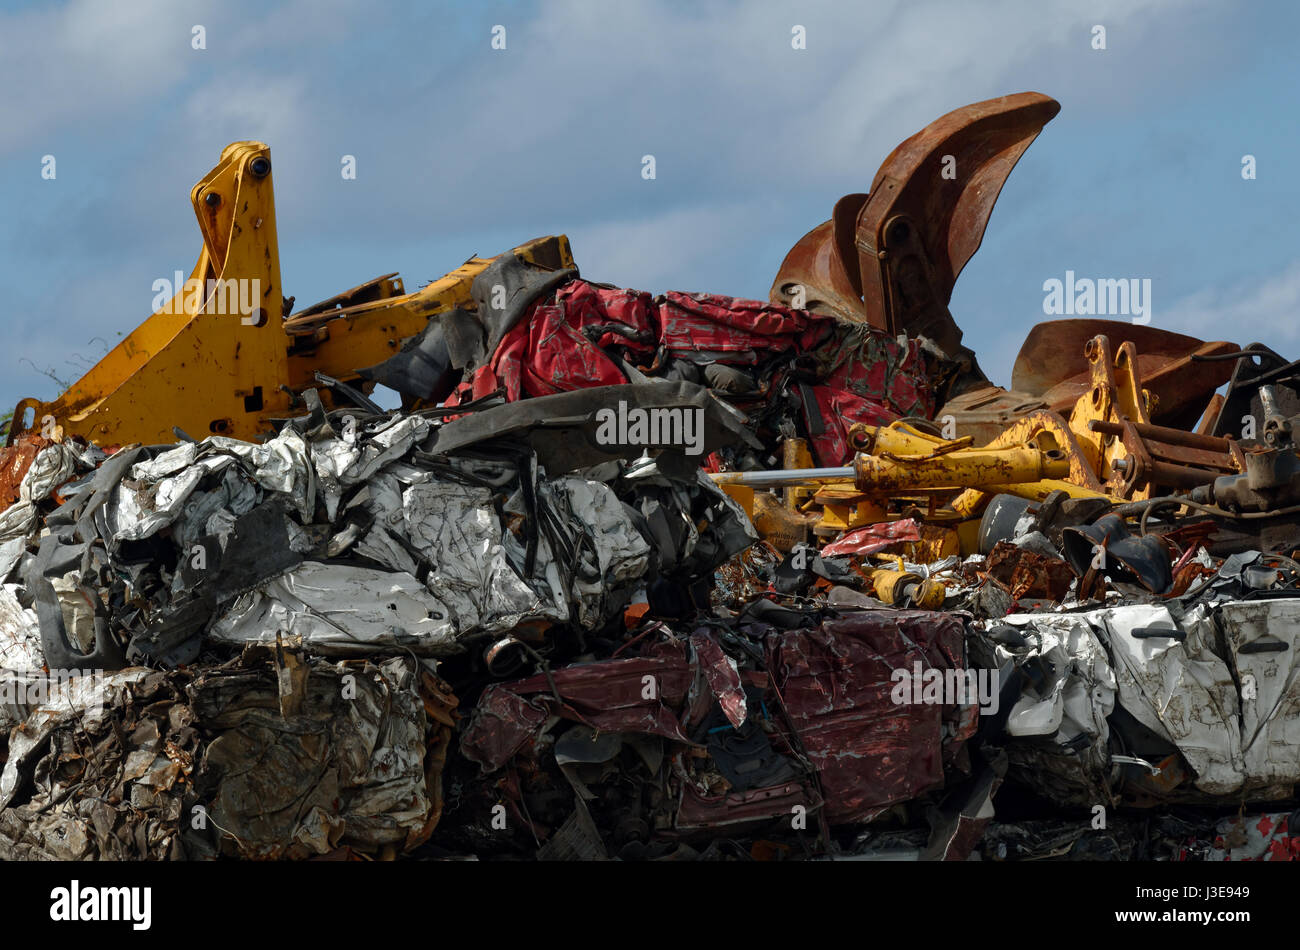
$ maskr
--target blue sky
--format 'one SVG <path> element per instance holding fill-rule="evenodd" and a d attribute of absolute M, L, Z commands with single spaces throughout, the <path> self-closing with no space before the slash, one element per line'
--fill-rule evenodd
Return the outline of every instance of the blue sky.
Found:
<path fill-rule="evenodd" d="M 71 379 L 150 313 L 154 281 L 191 268 L 202 246 L 187 194 L 231 140 L 258 139 L 272 146 L 284 287 L 302 306 L 394 269 L 411 290 L 476 254 L 493 254 L 541 234 L 567 232 L 584 277 L 660 293 L 672 289 L 765 298 L 783 254 L 846 193 L 866 190 L 879 163 L 897 143 L 953 107 L 1030 89 L 1058 98 L 1063 107 L 1010 176 L 980 249 L 958 281 L 950 308 L 988 374 L 1004 385 L 1024 335 L 1043 315 L 1043 281 L 1065 275 L 1151 278 L 1153 325 L 1210 339 L 1265 342 L 1289 357 L 1300 356 L 1300 68 L 1296 64 L 1300 3 L 1207 3 L 1190 0 L 743 2 L 368 3 L 350 0 L 124 0 L 120 2 L 0 3 L 0 275 L 6 344 L 0 351 L 0 405 L 58 393 L 38 367 Z M 340 158 L 356 155 L 357 180 L 341 179 Z M 656 155 L 657 179 L 641 178 L 642 155 Z M 1091 48 L 1094 24 L 1106 26 L 1107 49 Z M 807 49 L 790 48 L 795 23 L 806 28 Z M 192 26 L 206 28 L 206 50 L 191 49 Z M 1257 179 L 1240 176 L 1245 154 L 1256 156 Z M 506 27 L 506 50 L 491 49 L 491 30 Z M 57 160 L 57 179 L 40 178 L 46 154 Z"/>

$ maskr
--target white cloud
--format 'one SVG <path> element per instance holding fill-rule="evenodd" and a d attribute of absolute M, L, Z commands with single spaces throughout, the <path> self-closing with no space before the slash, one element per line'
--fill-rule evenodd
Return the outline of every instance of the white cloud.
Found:
<path fill-rule="evenodd" d="M 214 81 L 195 91 L 184 104 L 189 119 L 186 125 L 194 142 L 249 140 L 280 141 L 287 145 L 298 140 L 311 123 L 311 110 L 305 94 L 306 80 L 299 76 L 248 76 L 234 82 Z"/>
<path fill-rule="evenodd" d="M 1239 343 L 1262 342 L 1286 356 L 1300 346 L 1300 260 L 1296 260 L 1276 275 L 1266 279 L 1243 282 L 1224 288 L 1208 288 L 1183 298 L 1163 313 L 1157 313 L 1155 322 L 1165 328 L 1210 340 L 1223 339 Z"/>
<path fill-rule="evenodd" d="M 101 123 L 161 96 L 198 61 L 190 45 L 192 24 L 201 23 L 217 6 L 214 0 L 197 0 L 182 7 L 168 0 L 133 0 L 129 3 L 103 3 L 96 0 L 75 0 L 62 6 L 36 9 L 0 17 L 0 87 L 6 91 L 0 106 L 0 155 L 38 146 L 67 126 L 87 122 Z"/>
<path fill-rule="evenodd" d="M 764 209 L 751 203 L 703 206 L 567 229 L 575 258 L 583 274 L 591 279 L 658 293 L 668 290 L 698 290 L 714 293 L 740 295 L 736 289 L 715 285 L 719 258 L 735 254 L 738 244 L 737 235 L 752 234 L 765 224 Z"/>
<path fill-rule="evenodd" d="M 476 99 L 490 106 L 466 113 L 468 141 L 501 144 L 504 155 L 556 136 L 557 129 L 624 141 L 640 130 L 651 152 L 695 145 L 692 173 L 723 169 L 746 180 L 785 179 L 795 167 L 804 181 L 849 176 L 866 181 L 890 149 L 925 123 L 954 108 L 985 97 L 970 90 L 990 90 L 1018 64 L 1053 60 L 1071 48 L 1088 49 L 1091 24 L 1106 23 L 1111 42 L 1131 47 L 1151 29 L 1156 14 L 1197 5 L 1189 0 L 1109 0 L 1093 3 L 1025 3 L 1021 0 L 847 3 L 817 0 L 796 5 L 748 2 L 695 8 L 654 0 L 595 6 L 588 0 L 545 4 L 538 20 L 513 32 L 508 53 L 480 60 L 471 77 Z M 807 28 L 807 49 L 792 50 L 790 28 L 795 22 Z M 470 167 L 485 156 L 469 152 L 460 159 Z M 503 127 L 503 106 L 520 104 Z"/>

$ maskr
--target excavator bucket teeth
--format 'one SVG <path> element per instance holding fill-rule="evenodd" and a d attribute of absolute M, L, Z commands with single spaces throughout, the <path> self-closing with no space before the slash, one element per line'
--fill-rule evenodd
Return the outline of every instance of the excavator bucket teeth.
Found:
<path fill-rule="evenodd" d="M 771 292 L 772 301 L 789 305 L 802 299 L 821 306 L 807 306 L 869 324 L 892 333 L 904 331 L 931 336 L 948 352 L 956 354 L 962 336 L 946 310 L 956 278 L 981 242 L 993 206 L 1015 163 L 1060 107 L 1054 99 L 1030 92 L 980 102 L 950 112 L 899 145 L 878 169 L 869 196 L 849 195 L 837 204 L 832 220 L 809 232 L 785 258 Z"/>

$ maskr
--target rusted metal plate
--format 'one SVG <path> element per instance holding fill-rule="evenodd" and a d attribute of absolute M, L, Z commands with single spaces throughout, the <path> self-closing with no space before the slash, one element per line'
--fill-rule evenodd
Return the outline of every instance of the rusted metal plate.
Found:
<path fill-rule="evenodd" d="M 953 427 L 950 434 L 956 437 L 970 436 L 976 445 L 988 444 L 998 437 L 1007 427 L 1031 412 L 1047 409 L 1047 405 L 1040 397 L 991 386 L 969 390 L 950 399 L 936 412 L 935 419 L 946 425 L 950 416 Z"/>
<path fill-rule="evenodd" d="M 1059 102 L 1038 93 L 1025 93 L 988 100 L 952 111 L 899 145 L 880 167 L 870 189 L 870 197 L 858 216 L 855 234 L 866 312 L 883 310 L 888 314 L 890 332 L 918 332 L 933 337 L 948 351 L 960 341 L 960 330 L 951 346 L 943 340 L 947 333 L 936 322 L 940 308 L 944 313 L 957 277 L 981 243 L 992 209 L 1011 170 L 1042 129 L 1060 110 Z M 930 268 L 929 288 L 921 288 L 915 273 L 922 256 Z M 933 292 L 938 299 L 926 300 L 917 290 Z M 913 238 L 919 240 L 919 254 L 912 258 Z M 898 233 L 905 222 L 908 233 Z"/>
<path fill-rule="evenodd" d="M 34 432 L 27 432 L 17 436 L 13 444 L 0 450 L 0 511 L 6 509 L 19 500 L 19 487 L 37 454 L 44 448 L 53 443 Z"/>
<path fill-rule="evenodd" d="M 1076 575 L 1067 562 L 1059 558 L 1054 558 L 1023 549 L 1004 541 L 999 541 L 987 560 L 987 569 L 990 575 L 1010 589 L 1013 601 L 1028 598 L 1045 598 L 1058 603 L 1065 598 Z"/>
<path fill-rule="evenodd" d="M 832 218 L 805 235 L 785 258 L 770 293 L 771 301 L 793 306 L 802 294 L 807 307 L 867 323 L 891 333 L 905 332 L 932 337 L 946 352 L 956 352 L 962 335 L 946 310 L 956 278 L 980 244 L 993 206 L 1010 172 L 1029 145 L 1060 108 L 1055 99 L 1029 92 L 979 102 L 950 112 L 900 144 L 878 168 L 869 195 L 848 195 L 836 205 Z"/>
<path fill-rule="evenodd" d="M 896 671 L 961 669 L 964 660 L 963 625 L 959 615 L 918 610 L 860 611 L 809 629 L 776 632 L 767 636 L 768 664 L 807 756 L 819 773 L 827 820 L 833 824 L 870 820 L 891 804 L 907 800 L 943 783 L 944 723 L 959 720 L 961 711 L 953 705 L 895 702 Z"/>
<path fill-rule="evenodd" d="M 1152 419 L 1170 424 L 1194 425 L 1214 391 L 1229 380 L 1234 364 L 1230 361 L 1195 361 L 1192 356 L 1215 355 L 1237 351 L 1237 345 L 1221 341 L 1209 342 L 1153 327 L 1122 321 L 1085 318 L 1039 322 L 1028 334 L 1012 369 L 1012 390 L 1041 398 L 1053 411 L 1064 412 L 1088 391 L 1091 381 L 1085 346 L 1096 335 L 1105 335 L 1117 350 L 1123 343 L 1132 343 L 1136 351 L 1136 370 L 1141 386 L 1155 397 Z"/>
<path fill-rule="evenodd" d="M 835 207 L 832 218 L 807 233 L 790 251 L 783 262 L 770 295 L 771 301 L 792 306 L 799 302 L 799 289 L 802 288 L 803 308 L 858 321 L 865 318 L 861 297 L 861 285 L 854 254 L 844 255 L 835 230 L 848 220 L 851 249 L 852 227 L 858 212 L 868 197 L 864 194 L 852 194 L 841 198 Z M 846 266 L 846 261 L 854 262 L 852 267 Z"/>

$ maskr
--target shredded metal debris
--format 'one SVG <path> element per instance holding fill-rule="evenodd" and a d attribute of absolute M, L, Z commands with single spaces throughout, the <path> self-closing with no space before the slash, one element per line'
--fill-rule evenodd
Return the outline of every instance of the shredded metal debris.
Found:
<path fill-rule="evenodd" d="M 227 334 L 259 333 L 268 368 L 254 389 L 240 382 L 243 416 L 206 420 L 212 410 L 179 400 L 173 420 L 124 411 L 125 388 L 95 393 L 126 366 L 117 352 L 53 404 L 21 404 L 0 460 L 0 859 L 1289 860 L 1300 856 L 1300 368 L 1258 344 L 1208 342 L 1114 320 L 1057 320 L 1033 327 L 1006 390 L 990 385 L 947 308 L 956 276 L 978 247 L 998 192 L 1020 156 L 1060 107 L 1032 92 L 957 109 L 904 143 L 880 169 L 868 195 L 846 196 L 785 258 L 767 303 L 702 293 L 647 294 L 581 278 L 563 236 L 539 239 L 410 294 L 387 275 L 294 315 L 279 301 Z M 241 142 L 225 152 L 210 185 L 269 202 L 269 149 Z M 216 277 L 256 258 L 236 217 L 217 253 L 205 247 Z M 120 384 L 168 379 L 168 347 L 129 367 Z M 948 155 L 971 170 L 952 190 L 931 186 Z M 401 409 L 382 411 L 369 397 L 377 383 L 400 392 Z"/>

